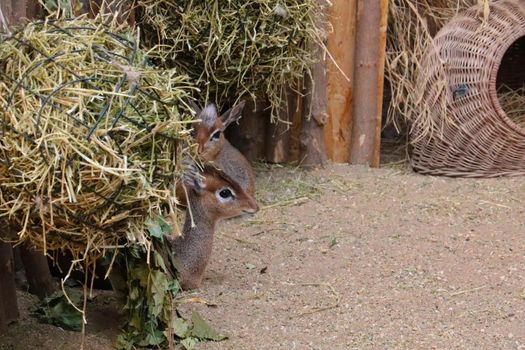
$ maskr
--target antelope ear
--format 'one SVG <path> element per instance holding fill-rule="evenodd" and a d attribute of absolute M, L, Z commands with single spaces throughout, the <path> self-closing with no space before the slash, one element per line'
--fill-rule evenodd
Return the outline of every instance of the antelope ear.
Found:
<path fill-rule="evenodd" d="M 224 128 L 226 128 L 233 122 L 235 122 L 239 120 L 242 116 L 242 112 L 245 106 L 245 101 L 243 100 L 225 112 L 221 117 L 222 121 L 224 125 Z"/>
<path fill-rule="evenodd" d="M 217 110 L 214 104 L 209 104 L 201 111 L 198 117 L 202 120 L 202 124 L 209 128 L 211 128 L 214 126 L 218 116 Z"/>
<path fill-rule="evenodd" d="M 182 181 L 187 188 L 195 190 L 195 192 L 200 193 L 206 188 L 205 178 L 202 173 L 197 164 L 193 162 L 185 159 L 182 163 L 184 169 L 184 173 L 182 177 Z"/>
<path fill-rule="evenodd" d="M 188 105 L 195 113 L 196 118 L 201 112 L 202 110 L 195 101 L 191 100 L 188 99 L 187 102 Z"/>

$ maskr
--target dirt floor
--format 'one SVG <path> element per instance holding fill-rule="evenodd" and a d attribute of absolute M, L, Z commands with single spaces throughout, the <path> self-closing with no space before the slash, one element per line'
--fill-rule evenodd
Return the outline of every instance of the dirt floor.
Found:
<path fill-rule="evenodd" d="M 525 349 L 525 178 L 513 178 L 482 180 L 455 179 L 423 176 L 412 173 L 403 163 L 391 163 L 378 170 L 357 166 L 330 165 L 325 169 L 305 172 L 292 168 L 258 166 L 259 199 L 262 209 L 256 216 L 228 221 L 221 224 L 212 258 L 202 290 L 181 295 L 182 299 L 202 297 L 208 304 L 185 304 L 181 309 L 185 315 L 196 309 L 216 328 L 230 337 L 224 342 L 199 344 L 200 350 L 239 349 Z M 26 312 L 33 299 L 22 293 L 23 317 L 0 341 L 0 349 L 78 349 L 80 335 L 37 323 Z M 121 323 L 111 297 L 102 292 L 90 306 L 86 349 L 109 349 Z"/>

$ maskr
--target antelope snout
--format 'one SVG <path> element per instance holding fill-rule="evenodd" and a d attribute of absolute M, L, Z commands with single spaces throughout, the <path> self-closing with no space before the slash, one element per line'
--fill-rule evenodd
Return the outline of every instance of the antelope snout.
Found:
<path fill-rule="evenodd" d="M 251 208 L 243 210 L 245 214 L 254 214 L 258 212 L 259 211 L 259 207 L 256 201 L 254 200 L 252 204 Z"/>

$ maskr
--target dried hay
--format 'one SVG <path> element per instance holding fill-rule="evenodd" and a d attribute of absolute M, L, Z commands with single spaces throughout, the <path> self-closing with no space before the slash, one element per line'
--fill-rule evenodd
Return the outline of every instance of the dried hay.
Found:
<path fill-rule="evenodd" d="M 273 117 L 278 118 L 277 109 L 285 104 L 285 90 L 288 86 L 297 91 L 301 90 L 300 82 L 315 61 L 313 46 L 322 43 L 324 23 L 319 23 L 319 15 L 323 10 L 316 0 L 219 0 L 215 1 L 197 0 L 138 0 L 138 6 L 143 10 L 141 24 L 150 35 L 146 38 L 146 44 L 152 48 L 148 54 L 156 56 L 167 65 L 177 67 L 188 74 L 192 80 L 202 91 L 203 95 L 195 96 L 203 102 L 212 101 L 221 106 L 236 101 L 240 96 L 249 95 L 255 101 L 257 97 L 266 97 L 270 101 Z"/>
<path fill-rule="evenodd" d="M 137 242 L 148 249 L 151 244 L 147 232 L 148 222 L 159 216 L 171 216 L 177 222 L 175 184 L 180 175 L 179 165 L 183 156 L 190 156 L 191 137 L 185 127 L 192 117 L 183 101 L 194 89 L 188 77 L 176 70 L 161 71 L 149 65 L 147 57 L 138 47 L 133 30 L 101 17 L 91 21 L 82 16 L 72 20 L 48 20 L 29 24 L 0 42 L 0 105 L 2 109 L 0 149 L 0 218 L 16 228 L 18 241 L 29 241 L 40 249 L 63 249 L 71 251 L 75 257 L 89 255 L 91 260 L 104 255 L 105 251 L 130 241 Z"/>
<path fill-rule="evenodd" d="M 388 113 L 388 122 L 393 123 L 398 131 L 403 122 L 418 126 L 418 136 L 422 137 L 426 134 L 432 133 L 436 127 L 429 114 L 421 103 L 422 92 L 416 80 L 424 54 L 432 43 L 432 39 L 441 27 L 460 12 L 476 4 L 480 6 L 480 17 L 487 18 L 489 11 L 489 0 L 395 0 L 389 3 L 389 20 L 385 72 L 391 87 L 391 101 Z M 447 84 L 446 79 L 443 73 L 443 87 Z M 447 116 L 442 117 L 447 121 Z"/>
<path fill-rule="evenodd" d="M 512 120 L 516 124 L 521 127 L 525 127 L 525 86 L 519 89 L 515 90 L 505 85 L 501 85 L 498 89 L 498 97 L 500 104 L 502 108 L 506 113 L 508 118 Z"/>

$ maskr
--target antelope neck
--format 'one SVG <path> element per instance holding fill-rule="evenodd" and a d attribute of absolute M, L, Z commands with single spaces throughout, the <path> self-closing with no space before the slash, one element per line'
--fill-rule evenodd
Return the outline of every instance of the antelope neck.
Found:
<path fill-rule="evenodd" d="M 197 199 L 195 195 L 189 195 L 189 205 L 191 209 L 191 216 L 188 208 L 187 211 L 183 231 L 183 232 L 196 231 L 194 230 L 203 231 L 207 231 L 209 230 L 213 232 L 215 228 L 217 220 L 216 219 L 212 219 L 210 213 L 202 206 L 201 202 Z M 192 216 L 193 214 L 194 223 L 196 227 L 192 227 Z"/>

